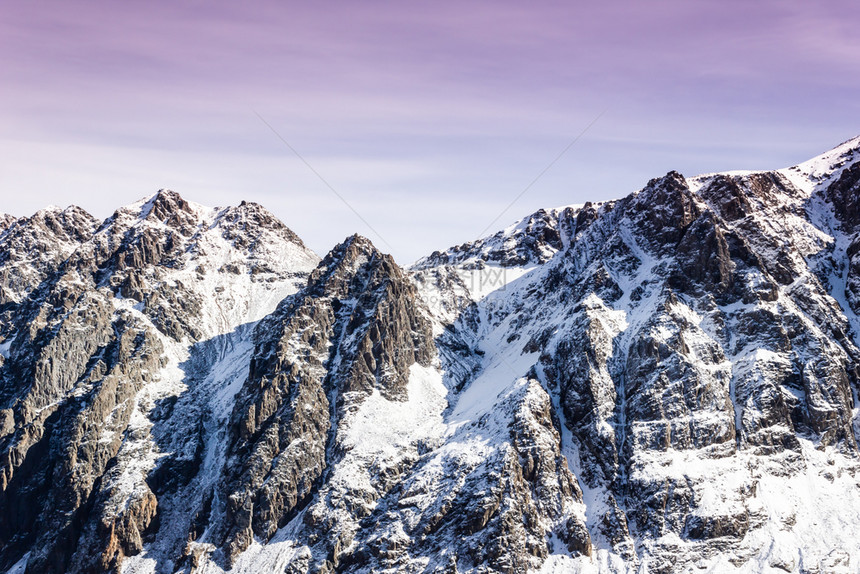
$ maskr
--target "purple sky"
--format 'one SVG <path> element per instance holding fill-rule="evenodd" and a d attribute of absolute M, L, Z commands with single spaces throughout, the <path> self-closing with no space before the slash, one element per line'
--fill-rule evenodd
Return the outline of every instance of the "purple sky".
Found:
<path fill-rule="evenodd" d="M 78 204 L 100 217 L 164 186 L 206 205 L 236 204 L 244 198 L 265 204 L 321 254 L 353 231 L 364 234 L 405 264 L 435 249 L 475 238 L 601 111 L 606 113 L 496 224 L 498 228 L 538 208 L 623 196 L 672 168 L 687 175 L 722 170 L 786 167 L 822 152 L 860 133 L 860 9 L 856 2 L 697 2 L 688 0 L 645 2 L 604 1 L 578 6 L 573 2 L 258 2 L 251 8 L 232 2 L 4 2 L 0 22 L 0 210 L 23 216 L 49 204 Z M 380 239 L 268 130 L 254 112 L 264 117 L 385 239 Z"/>

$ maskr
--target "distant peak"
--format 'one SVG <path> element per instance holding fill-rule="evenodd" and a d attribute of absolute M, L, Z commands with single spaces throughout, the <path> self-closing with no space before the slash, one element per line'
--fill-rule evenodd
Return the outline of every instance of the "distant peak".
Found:
<path fill-rule="evenodd" d="M 353 234 L 334 247 L 325 258 L 330 264 L 351 264 L 360 260 L 364 260 L 374 258 L 382 255 L 369 239 L 357 234 Z"/>
<path fill-rule="evenodd" d="M 231 211 L 236 211 L 246 213 L 261 213 L 269 215 L 272 213 L 261 204 L 254 202 L 243 200 L 237 205 L 238 206 L 226 208 Z"/>
<path fill-rule="evenodd" d="M 193 210 L 188 202 L 176 192 L 168 189 L 160 189 L 144 204 L 141 210 L 141 217 L 146 218 L 150 216 L 160 220 L 164 220 L 175 214 L 178 210 L 188 213 L 193 213 Z"/>
<path fill-rule="evenodd" d="M 378 251 L 370 240 L 357 234 L 348 237 L 330 251 L 309 278 L 309 285 L 323 285 L 333 281 L 337 284 L 343 283 L 347 278 L 352 277 L 361 269 L 383 269 L 384 274 L 400 275 L 399 268 L 391 257 Z"/>
<path fill-rule="evenodd" d="M 49 218 L 56 218 L 60 217 L 65 218 L 69 217 L 74 218 L 81 218 L 95 221 L 94 217 L 81 207 L 75 205 L 71 205 L 65 208 L 54 205 L 49 205 L 35 213 L 31 219 L 39 220 Z"/>
<path fill-rule="evenodd" d="M 192 233 L 195 228 L 210 215 L 214 215 L 211 210 L 200 205 L 187 201 L 176 192 L 168 189 L 161 189 L 155 194 L 136 203 L 118 210 L 113 219 L 119 214 L 125 214 L 125 216 L 141 222 L 156 223 L 175 229 L 184 235 Z"/>
<path fill-rule="evenodd" d="M 662 177 L 652 179 L 647 183 L 646 188 L 655 188 L 659 187 L 666 188 L 676 188 L 679 190 L 688 188 L 687 181 L 683 175 L 677 171 L 672 170 Z"/>
<path fill-rule="evenodd" d="M 370 255 L 381 255 L 381 253 L 369 239 L 359 234 L 353 234 L 345 239 L 342 243 L 338 245 L 335 249 L 342 248 L 346 254 L 347 253 Z"/>
<path fill-rule="evenodd" d="M 253 229 L 266 229 L 278 233 L 284 238 L 305 248 L 304 244 L 300 238 L 276 216 L 262 205 L 257 203 L 242 200 L 238 205 L 224 208 L 219 211 L 214 225 L 224 229 L 226 233 L 248 233 Z"/>
<path fill-rule="evenodd" d="M 16 222 L 18 218 L 10 214 L 0 213 L 0 232 L 3 232 Z"/>

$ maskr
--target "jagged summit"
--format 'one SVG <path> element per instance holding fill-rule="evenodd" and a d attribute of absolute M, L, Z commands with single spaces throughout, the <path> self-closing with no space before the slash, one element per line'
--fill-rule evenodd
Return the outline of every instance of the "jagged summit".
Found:
<path fill-rule="evenodd" d="M 0 235 L 13 224 L 17 219 L 15 216 L 8 214 L 2 213 L 4 214 L 0 214 Z"/>
<path fill-rule="evenodd" d="M 334 258 L 347 258 L 351 260 L 359 256 L 372 257 L 382 255 L 375 246 L 371 240 L 359 234 L 353 234 L 332 249 L 331 253 Z"/>
<path fill-rule="evenodd" d="M 16 218 L 9 216 L 2 221 L 5 228 L 0 233 L 0 264 L 3 268 L 4 279 L 0 287 L 0 305 L 17 304 L 25 300 L 31 292 L 37 288 L 92 235 L 98 223 L 96 219 L 84 210 L 74 205 L 65 209 L 55 208 L 42 209 L 29 217 Z"/>
<path fill-rule="evenodd" d="M 206 365 L 234 346 L 246 350 L 253 325 L 274 310 L 279 302 L 302 287 L 319 260 L 292 232 L 259 206 L 247 204 L 234 208 L 212 209 L 187 202 L 176 193 L 165 190 L 120 210 L 101 224 L 77 208 L 42 210 L 31 218 L 16 220 L 0 238 L 3 246 L 0 334 L 4 339 L 0 372 L 0 447 L 4 453 L 0 470 L 0 540 L 0 567 L 9 568 L 17 559 L 10 554 L 25 548 L 29 573 L 116 569 L 124 556 L 141 550 L 141 536 L 153 520 L 163 486 L 150 474 L 170 440 L 158 426 L 160 402 L 187 394 L 192 403 L 180 418 L 220 417 L 216 386 L 197 387 L 197 377 L 208 371 L 205 366 L 194 372 L 191 364 Z M 187 460 L 176 451 L 166 468 L 176 473 Z M 221 382 L 222 371 L 211 375 Z"/>
<path fill-rule="evenodd" d="M 186 237 L 208 233 L 212 227 L 219 229 L 232 241 L 237 241 L 247 247 L 259 243 L 260 234 L 272 233 L 281 240 L 291 242 L 303 249 L 307 249 L 301 239 L 272 213 L 258 203 L 242 201 L 236 206 L 210 208 L 184 199 L 176 191 L 162 189 L 152 195 L 119 209 L 101 225 L 103 230 L 110 229 L 114 235 L 117 229 L 138 229 L 151 224 L 176 230 Z"/>
<path fill-rule="evenodd" d="M 824 188 L 830 183 L 840 177 L 844 168 L 855 164 L 860 156 L 860 136 L 856 136 L 820 155 L 790 167 L 772 170 L 753 170 L 733 171 L 703 174 L 690 178 L 690 184 L 694 189 L 715 178 L 746 177 L 756 175 L 777 174 L 788 179 L 797 191 L 808 197 Z"/>
<path fill-rule="evenodd" d="M 196 223 L 200 213 L 210 211 L 200 206 L 191 204 L 185 200 L 177 193 L 171 190 L 161 189 L 147 200 L 140 208 L 140 219 L 160 222 L 170 227 L 181 228 L 188 226 L 192 226 Z"/>
<path fill-rule="evenodd" d="M 377 270 L 384 275 L 390 275 L 396 277 L 402 277 L 402 272 L 390 255 L 382 254 L 370 240 L 358 234 L 354 234 L 333 248 L 325 257 L 309 279 L 308 287 L 315 286 L 320 289 L 322 285 L 337 282 L 341 284 L 340 289 L 348 289 L 347 284 L 366 274 L 362 270 Z"/>
<path fill-rule="evenodd" d="M 361 260 L 361 261 L 382 256 L 382 253 L 378 251 L 372 241 L 358 234 L 353 234 L 337 245 L 330 251 L 324 259 L 323 266 L 327 267 L 333 264 L 337 264 L 352 265 Z"/>
<path fill-rule="evenodd" d="M 37 228 L 43 228 L 61 238 L 84 238 L 91 232 L 95 218 L 85 210 L 74 205 L 64 208 L 53 206 L 49 206 L 36 212 L 31 217 L 12 218 L 12 222 L 21 229 L 20 234 L 26 231 L 37 232 Z"/>
<path fill-rule="evenodd" d="M 546 262 L 560 249 L 576 227 L 572 219 L 579 216 L 579 228 L 600 207 L 612 208 L 618 200 L 603 202 L 587 203 L 540 210 L 489 236 L 433 253 L 415 262 L 410 268 L 418 270 L 429 268 L 442 264 L 479 266 L 488 263 L 509 267 Z M 723 182 L 710 186 L 714 190 L 738 178 L 761 177 L 785 177 L 796 193 L 809 197 L 817 189 L 821 190 L 841 176 L 844 169 L 855 165 L 860 157 L 860 136 L 857 136 L 816 157 L 792 167 L 770 171 L 733 171 L 703 174 L 688 178 L 676 171 L 670 171 L 665 176 L 652 179 L 643 189 L 633 193 L 634 197 L 647 190 L 652 190 L 642 197 L 651 198 L 655 187 L 663 187 L 668 194 L 686 188 L 695 193 L 715 182 Z M 655 208 L 663 205 L 662 198 L 655 198 Z"/>
<path fill-rule="evenodd" d="M 442 264 L 463 265 L 479 268 L 487 264 L 508 267 L 532 266 L 544 263 L 565 247 L 576 233 L 577 227 L 581 227 L 604 203 L 587 202 L 581 205 L 573 205 L 550 209 L 542 209 L 516 222 L 510 226 L 490 236 L 456 246 L 443 251 L 437 251 L 413 264 L 411 268 L 416 270 L 434 267 Z"/>
<path fill-rule="evenodd" d="M 349 545 L 360 525 L 359 521 L 371 508 L 369 501 L 378 498 L 388 487 L 377 484 L 364 465 L 372 463 L 396 476 L 404 463 L 414 457 L 417 438 L 405 440 L 402 451 L 361 452 L 352 443 L 371 439 L 371 434 L 356 433 L 356 419 L 368 403 L 407 402 L 414 408 L 426 401 L 413 379 L 413 370 L 429 368 L 434 355 L 429 323 L 422 314 L 415 288 L 389 255 L 380 254 L 368 239 L 355 234 L 334 248 L 311 275 L 306 288 L 284 302 L 261 326 L 249 377 L 235 399 L 222 500 L 228 501 L 218 522 L 220 558 L 233 565 L 252 541 L 244 525 L 251 524 L 254 535 L 268 541 L 282 525 L 295 518 L 303 506 L 310 505 L 306 519 L 320 522 L 321 532 L 306 539 L 316 562 L 324 563 L 334 549 Z M 205 544 L 192 544 L 187 552 L 209 552 Z M 311 500 L 315 480 L 323 493 L 318 501 Z M 278 460 L 268 462 L 275 451 Z"/>

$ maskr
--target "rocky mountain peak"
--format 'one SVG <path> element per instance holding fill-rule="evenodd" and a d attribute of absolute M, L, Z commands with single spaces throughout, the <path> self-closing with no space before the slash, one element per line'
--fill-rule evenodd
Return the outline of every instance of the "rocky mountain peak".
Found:
<path fill-rule="evenodd" d="M 364 259 L 373 258 L 381 254 L 371 241 L 365 237 L 358 234 L 353 234 L 332 249 L 331 254 L 333 259 L 339 259 L 344 262 L 349 263 Z"/>
<path fill-rule="evenodd" d="M 117 238 L 124 236 L 130 232 L 134 233 L 146 228 L 170 230 L 177 232 L 186 237 L 191 236 L 204 219 L 210 218 L 213 210 L 187 201 L 177 193 L 171 190 L 162 189 L 154 194 L 131 204 L 118 209 L 100 225 L 98 232 Z"/>
<path fill-rule="evenodd" d="M 0 235 L 0 275 L 4 278 L 0 284 L 0 305 L 20 303 L 53 273 L 86 241 L 93 235 L 97 226 L 95 218 L 79 207 L 71 206 L 65 209 L 55 208 L 42 209 L 31 216 L 8 220 L 9 225 Z"/>
<path fill-rule="evenodd" d="M 364 276 L 370 270 L 381 265 L 385 266 L 391 273 L 398 273 L 399 269 L 394 263 L 392 258 L 379 252 L 370 240 L 355 233 L 336 246 L 328 253 L 319 266 L 311 275 L 308 286 L 315 285 L 319 287 L 326 285 L 329 290 L 344 292 L 348 291 L 350 283 L 354 281 L 357 276 Z M 359 273 L 360 268 L 363 272 Z"/>
<path fill-rule="evenodd" d="M 655 254 L 662 255 L 670 253 L 681 239 L 687 227 L 701 215 L 701 210 L 685 178 L 677 171 L 671 171 L 662 177 L 650 180 L 646 186 L 630 198 L 629 215 L 643 231 L 643 238 Z"/>
<path fill-rule="evenodd" d="M 429 322 L 423 317 L 415 288 L 389 255 L 381 254 L 368 239 L 355 234 L 331 250 L 310 277 L 306 288 L 281 304 L 276 312 L 261 324 L 248 378 L 237 395 L 232 417 L 223 499 L 228 501 L 215 525 L 222 537 L 223 559 L 231 565 L 256 536 L 268 540 L 281 526 L 296 517 L 327 477 L 349 458 L 350 418 L 366 402 L 379 395 L 386 401 L 407 401 L 412 366 L 429 366 L 434 354 Z M 368 514 L 361 501 L 370 496 L 363 485 L 354 484 L 336 496 L 320 494 L 315 506 L 326 524 L 308 543 L 318 547 L 323 559 L 344 543 L 342 529 Z M 186 551 L 191 556 L 206 549 L 191 543 Z M 276 452 L 276 464 L 265 463 Z"/>
<path fill-rule="evenodd" d="M 13 224 L 17 219 L 15 216 L 8 214 L 2 213 L 0 216 L 0 235 Z"/>
<path fill-rule="evenodd" d="M 688 188 L 686 178 L 680 173 L 674 170 L 671 170 L 661 177 L 654 178 L 650 179 L 643 190 L 660 189 L 669 192 L 680 192 Z"/>
<path fill-rule="evenodd" d="M 267 230 L 280 235 L 283 239 L 304 247 L 302 240 L 272 213 L 258 203 L 242 201 L 238 206 L 225 208 L 219 212 L 214 225 L 223 229 L 225 234 L 232 239 L 238 239 L 242 236 L 258 237 L 261 230 Z"/>
<path fill-rule="evenodd" d="M 549 209 L 541 209 L 491 236 L 455 246 L 445 251 L 436 251 L 412 265 L 411 269 L 418 271 L 444 265 L 480 269 L 486 264 L 497 265 L 503 267 L 521 267 L 545 263 L 566 246 L 577 231 L 583 228 L 587 219 L 585 215 L 592 212 L 599 205 L 590 203 L 583 205 L 575 205 Z"/>
<path fill-rule="evenodd" d="M 54 206 L 37 211 L 32 217 L 16 219 L 14 226 L 19 228 L 18 234 L 22 236 L 26 234 L 45 234 L 53 236 L 57 241 L 78 242 L 86 240 L 91 236 L 98 223 L 96 219 L 82 208 L 75 206 L 70 206 L 64 209 Z"/>
<path fill-rule="evenodd" d="M 0 372 L 0 570 L 14 565 L 13 553 L 32 544 L 27 572 L 117 571 L 124 557 L 138 552 L 154 523 L 158 503 L 153 488 L 163 493 L 165 483 L 153 478 L 151 488 L 146 475 L 161 457 L 156 450 L 168 440 L 153 426 L 168 419 L 167 406 L 186 391 L 196 413 L 214 416 L 212 387 L 197 388 L 190 361 L 205 371 L 214 362 L 212 350 L 227 344 L 247 345 L 251 325 L 272 312 L 280 301 L 303 286 L 318 260 L 287 228 L 252 205 L 219 211 L 192 204 L 164 189 L 152 197 L 119 210 L 97 228 L 94 219 L 78 208 L 44 210 L 32 217 L 16 221 L 0 238 L 5 259 L 0 260 L 3 295 L 10 294 L 0 309 L 0 333 L 3 337 Z M 252 245 L 227 237 L 233 224 L 242 224 L 235 237 L 252 237 L 259 243 Z M 184 466 L 186 459 L 167 456 L 166 475 Z M 224 227 L 212 226 L 219 214 L 225 215 Z M 146 472 L 128 471 L 130 460 Z M 232 216 L 253 215 L 240 222 Z"/>
<path fill-rule="evenodd" d="M 160 221 L 166 222 L 172 218 L 180 217 L 179 213 L 189 214 L 193 214 L 195 210 L 191 206 L 191 205 L 176 192 L 168 189 L 160 189 L 143 204 L 140 214 L 141 218 L 149 218 Z"/>

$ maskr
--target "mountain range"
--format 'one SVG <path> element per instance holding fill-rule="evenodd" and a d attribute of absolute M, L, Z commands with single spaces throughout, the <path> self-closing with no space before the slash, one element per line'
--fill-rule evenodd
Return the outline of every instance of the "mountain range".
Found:
<path fill-rule="evenodd" d="M 164 189 L 99 221 L 80 208 L 47 208 L 30 217 L 0 216 L 0 570 L 10 574 L 99 573 L 481 573 L 860 572 L 860 164 L 860 136 L 800 165 L 772 171 L 719 173 L 687 178 L 673 171 L 619 200 L 540 210 L 491 236 L 435 252 L 404 269 L 362 236 L 350 236 L 320 259 L 283 223 L 257 203 L 209 209 Z"/>

